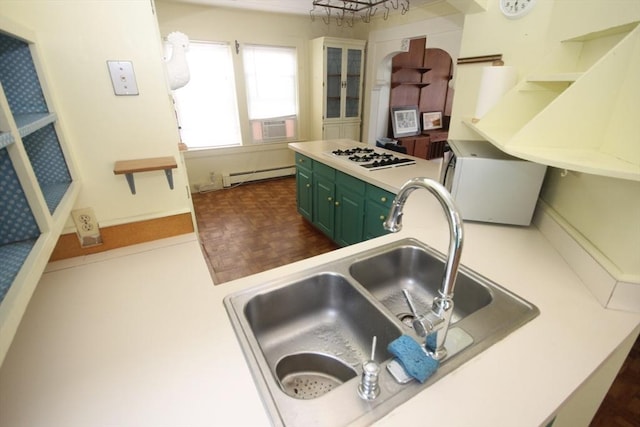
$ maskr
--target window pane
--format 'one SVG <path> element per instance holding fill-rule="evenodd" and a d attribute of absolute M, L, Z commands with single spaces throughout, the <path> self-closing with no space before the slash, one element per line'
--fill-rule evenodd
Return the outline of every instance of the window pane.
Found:
<path fill-rule="evenodd" d="M 297 64 L 295 48 L 248 45 L 243 47 L 243 58 L 247 93 L 248 113 L 251 120 L 257 120 L 287 117 L 297 118 L 298 109 L 297 104 Z"/>
<path fill-rule="evenodd" d="M 241 145 L 241 137 L 232 59 L 230 46 L 226 44 L 195 42 L 190 42 L 189 50 L 186 55 L 191 78 L 187 85 L 174 91 L 174 96 L 181 132 L 182 141 L 191 148 L 237 145 Z"/>

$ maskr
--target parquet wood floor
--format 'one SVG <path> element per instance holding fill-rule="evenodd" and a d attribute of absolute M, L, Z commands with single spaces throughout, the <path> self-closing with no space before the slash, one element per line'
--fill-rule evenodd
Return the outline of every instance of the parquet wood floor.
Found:
<path fill-rule="evenodd" d="M 640 338 L 637 339 L 608 393 L 591 423 L 590 427 L 640 427 Z"/>
<path fill-rule="evenodd" d="M 248 184 L 203 194 L 193 194 L 193 200 L 201 241 L 211 267 L 215 283 L 219 284 L 336 249 L 337 245 L 303 219 L 296 211 L 295 178 L 284 178 Z M 635 344 L 592 422 L 589 427 L 640 427 L 640 339 Z"/>
<path fill-rule="evenodd" d="M 327 252 L 336 249 L 337 245 L 301 217 L 297 212 L 295 194 L 295 178 L 291 177 L 247 184 L 202 194 L 193 194 L 193 202 L 201 241 L 214 275 L 214 282 L 218 284 Z"/>

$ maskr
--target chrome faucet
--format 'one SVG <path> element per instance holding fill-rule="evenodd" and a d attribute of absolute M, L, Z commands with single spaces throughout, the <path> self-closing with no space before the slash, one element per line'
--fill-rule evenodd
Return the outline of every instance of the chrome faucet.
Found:
<path fill-rule="evenodd" d="M 440 184 L 433 180 L 425 178 L 413 178 L 404 184 L 394 199 L 388 218 L 384 223 L 384 228 L 394 233 L 401 231 L 402 225 L 403 207 L 408 197 L 415 189 L 422 188 L 427 190 L 435 196 L 444 210 L 449 224 L 450 239 L 445 269 L 439 294 L 433 301 L 431 311 L 422 315 L 416 314 L 415 309 L 406 291 L 405 296 L 414 315 L 413 326 L 417 334 L 426 339 L 426 344 L 430 343 L 429 338 L 432 334 L 436 333 L 434 345 L 426 345 L 428 354 L 436 360 L 442 360 L 447 354 L 444 344 L 449 326 L 454 304 L 453 300 L 455 283 L 463 245 L 463 224 L 458 210 L 450 193 Z"/>

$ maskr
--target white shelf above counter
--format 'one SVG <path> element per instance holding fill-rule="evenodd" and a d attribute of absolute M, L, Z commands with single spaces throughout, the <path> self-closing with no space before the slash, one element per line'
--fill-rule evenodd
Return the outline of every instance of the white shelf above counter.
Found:
<path fill-rule="evenodd" d="M 558 48 L 542 61 L 540 68 L 524 79 L 508 92 L 482 118 L 462 119 L 463 123 L 478 134 L 508 154 L 528 160 L 563 169 L 640 182 L 640 147 L 637 143 L 638 123 L 635 116 L 640 109 L 640 48 L 640 23 L 635 23 L 582 36 L 562 42 Z"/>
<path fill-rule="evenodd" d="M 627 180 L 640 181 L 640 166 L 636 163 L 629 162 L 616 157 L 608 153 L 603 152 L 598 149 L 581 148 L 569 148 L 545 146 L 505 144 L 501 141 L 509 141 L 513 134 L 508 128 L 496 129 L 484 129 L 476 125 L 472 120 L 466 119 L 463 123 L 506 153 L 519 158 L 557 168 Z"/>
<path fill-rule="evenodd" d="M 573 82 L 579 79 L 583 73 L 579 72 L 575 72 L 573 73 L 564 73 L 544 74 L 532 75 L 527 77 L 527 81 L 532 83 L 536 83 L 540 82 L 543 83 L 566 82 Z"/>

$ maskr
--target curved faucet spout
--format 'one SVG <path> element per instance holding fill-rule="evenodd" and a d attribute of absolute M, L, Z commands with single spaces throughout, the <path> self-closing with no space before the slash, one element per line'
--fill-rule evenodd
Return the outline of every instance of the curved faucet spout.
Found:
<path fill-rule="evenodd" d="M 450 237 L 447 260 L 441 286 L 439 292 L 440 296 L 435 298 L 432 307 L 432 311 L 425 317 L 420 315 L 418 321 L 422 322 L 423 329 L 427 335 L 438 331 L 436 348 L 431 354 L 439 360 L 446 356 L 444 344 L 453 308 L 453 299 L 455 283 L 463 245 L 463 227 L 460 214 L 450 193 L 442 185 L 435 181 L 427 178 L 413 178 L 403 185 L 393 202 L 388 219 L 384 222 L 384 228 L 392 232 L 397 232 L 401 230 L 402 226 L 403 207 L 409 195 L 415 190 L 419 188 L 425 189 L 435 196 L 444 210 L 449 226 Z M 430 321 L 424 324 L 423 320 L 434 315 L 441 321 L 435 323 Z"/>

